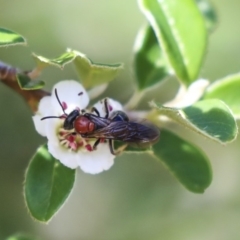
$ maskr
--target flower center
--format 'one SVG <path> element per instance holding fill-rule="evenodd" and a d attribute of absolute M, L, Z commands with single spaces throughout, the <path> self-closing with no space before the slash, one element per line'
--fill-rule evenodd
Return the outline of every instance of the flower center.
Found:
<path fill-rule="evenodd" d="M 73 130 L 65 130 L 64 128 L 60 128 L 57 135 L 61 145 L 68 149 L 70 149 L 75 152 L 76 152 L 79 150 L 85 150 L 85 149 L 90 152 L 91 151 L 93 151 L 93 146 L 92 148 L 91 142 L 94 142 L 94 140 L 86 139 L 87 138 L 82 138 L 80 134 L 78 134 Z"/>

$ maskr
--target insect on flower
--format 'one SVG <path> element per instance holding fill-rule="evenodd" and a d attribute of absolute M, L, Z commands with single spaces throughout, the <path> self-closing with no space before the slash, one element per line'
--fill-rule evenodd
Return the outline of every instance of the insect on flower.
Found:
<path fill-rule="evenodd" d="M 80 134 L 82 138 L 93 138 L 97 139 L 93 145 L 92 150 L 95 150 L 101 141 L 108 140 L 110 152 L 114 155 L 120 154 L 114 150 L 113 141 L 115 140 L 124 142 L 128 144 L 135 144 L 141 147 L 147 147 L 157 142 L 159 137 L 160 132 L 158 128 L 152 124 L 148 123 L 141 123 L 130 121 L 127 115 L 122 111 L 113 111 L 110 117 L 108 101 L 104 98 L 104 105 L 106 113 L 104 117 L 101 117 L 99 111 L 95 107 L 91 108 L 93 113 L 88 113 L 84 110 L 73 110 L 70 114 L 66 114 L 66 113 L 57 93 L 57 89 L 55 89 L 55 95 L 63 111 L 64 115 L 60 116 L 50 116 L 44 117 L 40 120 L 44 120 L 50 118 L 65 118 L 63 125 L 64 130 L 72 130 L 76 131 L 70 134 Z"/>

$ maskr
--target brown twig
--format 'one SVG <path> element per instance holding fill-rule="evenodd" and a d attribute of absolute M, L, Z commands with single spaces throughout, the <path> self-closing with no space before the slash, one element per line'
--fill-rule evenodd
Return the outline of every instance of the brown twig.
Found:
<path fill-rule="evenodd" d="M 51 94 L 50 93 L 43 90 L 24 90 L 19 87 L 16 76 L 18 74 L 23 74 L 28 75 L 28 73 L 8 65 L 2 62 L 0 62 L 0 81 L 12 89 L 23 97 L 26 101 L 30 107 L 33 112 L 37 111 L 38 104 L 41 99 L 45 96 L 49 96 Z"/>

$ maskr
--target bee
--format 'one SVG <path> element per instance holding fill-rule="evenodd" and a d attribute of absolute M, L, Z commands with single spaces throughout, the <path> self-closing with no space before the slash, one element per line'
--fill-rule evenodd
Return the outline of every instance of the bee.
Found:
<path fill-rule="evenodd" d="M 93 107 L 92 110 L 93 113 L 88 113 L 83 110 L 73 110 L 70 114 L 66 114 L 63 105 L 62 105 L 57 93 L 57 91 L 55 88 L 55 94 L 58 101 L 63 111 L 65 118 L 63 125 L 64 130 L 70 130 L 74 129 L 76 134 L 80 134 L 82 138 L 95 138 L 96 140 L 93 146 L 93 150 L 97 149 L 98 144 L 103 140 L 107 140 L 109 145 L 110 152 L 114 155 L 116 155 L 120 152 L 115 151 L 113 141 L 121 141 L 127 144 L 134 144 L 140 147 L 148 147 L 157 142 L 159 138 L 160 132 L 158 128 L 154 125 L 147 122 L 141 123 L 134 121 L 130 121 L 126 113 L 122 111 L 113 111 L 110 116 L 109 109 L 108 100 L 104 99 L 105 116 L 101 118 L 99 111 Z M 55 116 L 49 116 L 41 119 L 42 120 L 49 118 L 62 118 L 62 116 L 59 117 Z"/>

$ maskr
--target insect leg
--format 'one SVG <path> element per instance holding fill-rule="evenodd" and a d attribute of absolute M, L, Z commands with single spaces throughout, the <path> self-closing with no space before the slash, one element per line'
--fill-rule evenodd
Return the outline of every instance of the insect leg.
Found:
<path fill-rule="evenodd" d="M 105 111 L 106 113 L 105 118 L 108 118 L 109 116 L 109 111 L 107 98 L 105 98 L 104 101 Z"/>
<path fill-rule="evenodd" d="M 96 150 L 97 147 L 100 142 L 101 139 L 100 138 L 96 140 L 93 146 L 93 150 Z"/>
<path fill-rule="evenodd" d="M 99 118 L 100 116 L 100 114 L 98 110 L 94 107 L 91 109 L 93 110 L 91 111 L 96 113 Z"/>
<path fill-rule="evenodd" d="M 121 146 L 116 150 L 114 148 L 113 139 L 109 139 L 108 142 L 109 142 L 109 146 L 110 152 L 114 155 L 118 155 L 125 150 L 125 149 L 128 145 L 129 144 L 125 144 Z"/>
<path fill-rule="evenodd" d="M 113 140 L 111 139 L 109 139 L 108 144 L 109 142 L 109 147 L 110 151 L 113 155 L 117 155 L 120 154 L 120 151 L 115 151 L 114 148 Z"/>
<path fill-rule="evenodd" d="M 116 155 L 114 150 L 113 145 L 112 139 L 109 139 L 108 144 L 109 142 L 109 146 L 110 152 L 114 155 Z"/>

